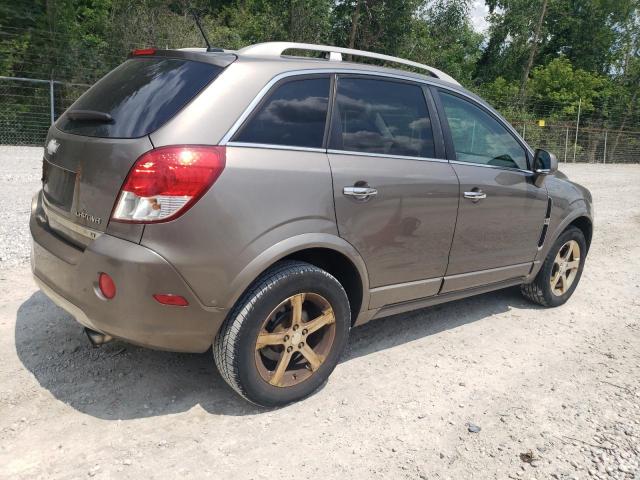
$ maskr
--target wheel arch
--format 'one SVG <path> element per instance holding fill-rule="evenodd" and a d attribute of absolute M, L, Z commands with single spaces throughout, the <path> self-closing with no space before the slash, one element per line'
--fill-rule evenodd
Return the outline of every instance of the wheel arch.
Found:
<path fill-rule="evenodd" d="M 286 259 L 304 261 L 324 270 L 331 274 L 341 283 L 347 294 L 351 305 L 352 325 L 356 320 L 362 310 L 367 308 L 369 303 L 369 289 L 368 274 L 363 260 L 353 246 L 341 238 L 330 234 L 303 234 L 285 240 L 276 244 L 264 251 L 245 267 L 230 285 L 231 294 L 226 308 L 231 309 L 242 295 L 260 275 L 279 261 Z"/>
<path fill-rule="evenodd" d="M 593 232 L 593 223 L 590 206 L 582 199 L 571 203 L 569 208 L 565 209 L 562 216 L 556 223 L 552 217 L 552 234 L 547 236 L 540 254 L 537 258 L 542 259 L 546 257 L 548 250 L 555 241 L 565 230 L 571 226 L 575 226 L 583 232 L 587 241 L 587 247 L 589 248 Z"/>
<path fill-rule="evenodd" d="M 311 264 L 328 272 L 338 280 L 346 291 L 349 301 L 351 309 L 351 323 L 353 324 L 362 308 L 363 304 L 363 287 L 361 278 L 357 268 L 349 258 L 344 254 L 332 249 L 324 247 L 314 247 L 297 251 L 288 255 L 280 260 L 286 259 L 303 261 Z"/>
<path fill-rule="evenodd" d="M 591 219 L 585 215 L 583 215 L 578 217 L 573 220 L 567 225 L 563 231 L 569 227 L 574 226 L 583 232 L 587 246 L 587 253 L 590 248 L 592 238 L 593 230 L 593 224 Z"/>

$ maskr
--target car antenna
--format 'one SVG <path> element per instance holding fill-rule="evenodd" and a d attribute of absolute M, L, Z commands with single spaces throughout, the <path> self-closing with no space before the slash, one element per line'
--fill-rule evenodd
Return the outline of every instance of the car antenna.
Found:
<path fill-rule="evenodd" d="M 214 47 L 211 46 L 209 41 L 204 30 L 203 29 L 200 22 L 199 17 L 196 13 L 197 12 L 192 12 L 195 22 L 204 40 L 207 47 L 206 51 L 209 52 L 223 52 L 224 50 L 220 48 Z"/>

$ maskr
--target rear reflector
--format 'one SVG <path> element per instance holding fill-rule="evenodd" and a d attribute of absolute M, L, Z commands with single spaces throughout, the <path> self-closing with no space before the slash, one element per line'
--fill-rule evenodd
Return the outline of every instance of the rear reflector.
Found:
<path fill-rule="evenodd" d="M 132 56 L 138 56 L 151 55 L 155 54 L 156 50 L 157 49 L 151 48 L 148 48 L 144 49 L 134 49 L 131 53 Z"/>
<path fill-rule="evenodd" d="M 107 299 L 111 299 L 115 297 L 116 293 L 116 288 L 114 280 L 108 274 L 104 273 L 100 273 L 98 279 L 98 283 L 99 289 L 102 295 Z"/>
<path fill-rule="evenodd" d="M 220 175 L 225 167 L 226 157 L 225 146 L 170 146 L 152 150 L 144 154 L 136 161 L 123 185 L 111 219 L 118 222 L 135 223 L 151 223 L 173 220 L 185 212 L 207 191 Z"/>
<path fill-rule="evenodd" d="M 169 294 L 154 294 L 153 296 L 155 300 L 162 304 L 166 305 L 177 306 L 188 306 L 189 304 L 187 300 L 183 297 L 179 295 Z"/>

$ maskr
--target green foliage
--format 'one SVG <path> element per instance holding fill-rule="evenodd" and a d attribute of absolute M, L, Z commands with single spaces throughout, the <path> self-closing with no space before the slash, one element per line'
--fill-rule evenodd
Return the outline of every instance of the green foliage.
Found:
<path fill-rule="evenodd" d="M 529 51 L 529 42 L 535 29 L 535 25 L 539 17 L 542 4 L 542 0 L 487 0 L 486 2 L 490 10 L 489 21 L 490 25 L 488 42 L 476 67 L 476 76 L 483 81 L 489 81 L 500 76 L 510 80 L 519 79 Z M 547 28 L 543 24 L 542 35 L 547 36 Z"/>
<path fill-rule="evenodd" d="M 575 67 L 595 73 L 606 74 L 615 63 L 618 44 L 621 37 L 621 26 L 628 22 L 638 8 L 638 0 L 548 0 L 546 11 L 541 27 L 541 34 L 536 57 L 536 65 L 544 65 L 561 54 L 567 57 Z M 477 76 L 485 81 L 501 76 L 510 79 L 520 79 L 525 62 L 531 50 L 533 33 L 540 16 L 544 0 L 486 0 L 490 10 L 490 25 L 488 42 L 476 71 Z"/>
<path fill-rule="evenodd" d="M 640 125 L 640 13 L 640 0 L 546 0 L 545 15 L 541 15 L 545 0 L 485 0 L 490 9 L 488 31 L 483 35 L 473 29 L 469 21 L 470 0 L 135 0 L 0 0 L 0 75 L 62 80 L 83 84 L 91 84 L 122 61 L 132 48 L 151 46 L 175 48 L 204 45 L 191 14 L 197 12 L 213 45 L 233 50 L 257 42 L 280 40 L 335 44 L 400 56 L 440 68 L 487 99 L 509 118 L 530 119 L 542 117 L 561 120 L 575 117 L 579 101 L 584 118 L 623 125 Z M 541 32 L 536 42 L 534 33 L 539 25 Z"/>
<path fill-rule="evenodd" d="M 397 55 L 405 49 L 411 36 L 411 25 L 416 11 L 421 2 L 417 0 L 394 1 L 376 0 L 336 0 L 333 15 L 333 39 L 334 43 L 359 49 L 377 51 L 393 55 Z M 354 20 L 356 20 L 355 36 L 353 44 L 349 46 Z"/>
<path fill-rule="evenodd" d="M 544 111 L 553 117 L 575 116 L 580 102 L 582 114 L 589 114 L 601 105 L 601 100 L 607 97 L 609 86 L 609 80 L 601 75 L 591 73 L 578 68 L 574 68 L 571 62 L 566 57 L 560 57 L 552 60 L 548 65 L 535 68 L 532 74 L 529 91 L 531 103 L 535 106 L 544 107 Z"/>
<path fill-rule="evenodd" d="M 514 99 L 517 98 L 519 89 L 517 82 L 506 80 L 503 76 L 498 76 L 494 81 L 485 83 L 478 89 L 478 93 L 498 109 L 505 108 L 514 103 Z"/>
<path fill-rule="evenodd" d="M 611 65 L 615 62 L 616 44 L 620 36 L 620 26 L 628 21 L 637 5 L 637 0 L 602 0 L 560 1 L 556 0 L 551 2 L 550 9 L 546 24 L 549 36 L 542 48 L 540 62 L 546 64 L 560 53 L 566 56 L 575 67 L 588 71 L 603 74 L 607 74 Z"/>
<path fill-rule="evenodd" d="M 480 46 L 482 42 L 482 35 L 474 31 L 469 21 L 469 0 L 435 0 L 422 9 L 413 21 L 411 32 L 411 39 L 407 42 L 408 46 L 402 54 L 407 57 L 435 67 L 447 72 L 463 84 L 470 85 L 472 81 L 472 73 L 480 55 Z"/>

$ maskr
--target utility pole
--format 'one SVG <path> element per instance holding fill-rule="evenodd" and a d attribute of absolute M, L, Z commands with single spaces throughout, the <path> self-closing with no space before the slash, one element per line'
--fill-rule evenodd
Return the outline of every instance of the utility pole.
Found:
<path fill-rule="evenodd" d="M 574 145 L 573 163 L 575 163 L 576 159 L 577 141 L 578 137 L 579 125 L 581 109 L 581 97 L 579 100 L 578 111 L 576 127 L 576 131 Z"/>
<path fill-rule="evenodd" d="M 50 105 L 50 120 L 52 125 L 55 121 L 55 106 L 54 85 L 54 81 L 52 78 L 49 82 Z"/>

